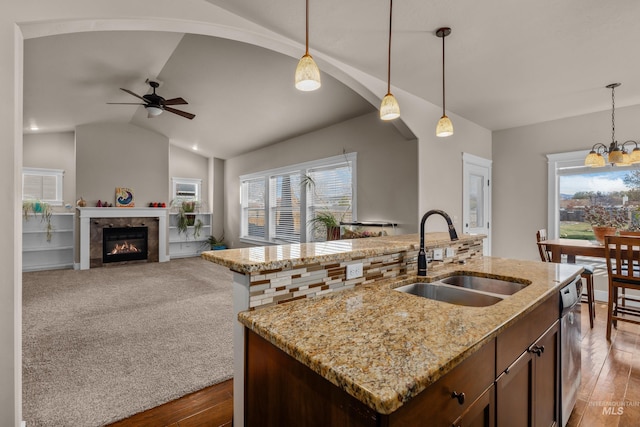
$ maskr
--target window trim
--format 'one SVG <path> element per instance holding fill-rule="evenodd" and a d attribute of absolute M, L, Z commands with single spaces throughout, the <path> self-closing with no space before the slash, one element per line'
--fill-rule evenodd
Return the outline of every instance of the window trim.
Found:
<path fill-rule="evenodd" d="M 269 240 L 271 232 L 268 227 L 270 219 L 270 210 L 271 204 L 269 199 L 270 191 L 269 183 L 271 177 L 284 174 L 290 174 L 298 171 L 302 176 L 310 169 L 338 164 L 350 163 L 352 192 L 351 203 L 351 209 L 353 221 L 357 221 L 357 152 L 352 152 L 326 158 L 304 162 L 243 175 L 239 175 L 240 189 L 240 206 L 241 214 L 239 240 L 244 243 L 274 245 L 283 244 Z M 245 181 L 258 179 L 262 177 L 265 181 L 265 239 L 263 240 L 250 236 L 245 235 L 244 213 L 243 200 L 244 197 L 243 188 Z M 301 192 L 300 201 L 300 220 L 301 224 L 307 224 L 308 201 L 305 192 Z M 307 229 L 306 232 L 301 234 L 300 243 L 306 243 L 309 239 L 309 232 Z"/>
<path fill-rule="evenodd" d="M 43 177 L 46 176 L 56 176 L 56 200 L 42 199 L 39 200 L 47 203 L 52 206 L 62 206 L 64 202 L 63 200 L 64 196 L 63 191 L 63 180 L 65 171 L 61 169 L 40 168 L 28 167 L 22 167 L 22 201 L 28 200 L 30 199 L 25 199 L 24 185 L 25 175 L 34 175 Z"/>

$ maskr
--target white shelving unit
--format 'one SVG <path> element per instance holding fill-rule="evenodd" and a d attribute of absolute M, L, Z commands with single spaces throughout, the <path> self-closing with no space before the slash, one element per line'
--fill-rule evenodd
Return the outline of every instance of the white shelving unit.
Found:
<path fill-rule="evenodd" d="M 211 213 L 196 213 L 196 222 L 199 218 L 203 224 L 198 238 L 194 237 L 194 226 L 189 226 L 186 233 L 178 233 L 177 225 L 177 213 L 169 213 L 169 253 L 171 258 L 178 258 L 198 256 L 203 251 L 208 249 L 206 241 L 211 234 Z"/>
<path fill-rule="evenodd" d="M 23 271 L 34 271 L 69 268 L 73 268 L 74 262 L 74 246 L 75 240 L 74 235 L 75 213 L 53 213 L 51 220 L 52 228 L 50 241 L 47 241 L 47 225 L 38 214 L 23 220 L 23 248 L 22 252 L 23 258 Z"/>

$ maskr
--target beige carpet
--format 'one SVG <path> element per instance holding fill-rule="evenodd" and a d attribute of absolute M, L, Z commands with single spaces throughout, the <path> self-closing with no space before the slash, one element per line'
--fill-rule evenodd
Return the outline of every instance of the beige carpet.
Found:
<path fill-rule="evenodd" d="M 83 271 L 65 270 L 25 273 L 23 279 L 23 415 L 29 427 L 44 426 L 87 427 L 107 424 L 213 384 L 226 380 L 232 376 L 232 277 L 227 269 L 197 257 L 166 262 L 91 269 Z"/>

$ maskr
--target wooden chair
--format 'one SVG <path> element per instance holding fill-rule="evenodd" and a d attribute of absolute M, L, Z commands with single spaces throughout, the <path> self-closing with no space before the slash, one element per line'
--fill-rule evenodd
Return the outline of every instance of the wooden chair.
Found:
<path fill-rule="evenodd" d="M 584 297 L 582 301 L 588 304 L 590 327 L 593 328 L 595 315 L 594 283 L 593 278 L 594 267 L 592 265 L 584 264 L 579 264 L 584 269 L 580 276 L 586 281 L 585 292 L 582 296 Z M 543 262 L 551 262 L 552 260 L 550 253 L 544 244 L 538 246 L 540 257 Z M 547 240 L 547 233 L 546 229 L 541 229 L 537 231 L 536 236 L 537 242 Z"/>
<path fill-rule="evenodd" d="M 617 322 L 622 321 L 636 324 L 640 324 L 640 308 L 627 305 L 626 301 L 640 302 L 640 299 L 625 295 L 625 301 L 621 300 L 619 290 L 633 289 L 640 290 L 640 236 L 622 236 L 605 236 L 605 242 L 609 285 L 608 290 L 607 327 L 606 338 L 610 341 L 612 325 L 617 328 Z"/>

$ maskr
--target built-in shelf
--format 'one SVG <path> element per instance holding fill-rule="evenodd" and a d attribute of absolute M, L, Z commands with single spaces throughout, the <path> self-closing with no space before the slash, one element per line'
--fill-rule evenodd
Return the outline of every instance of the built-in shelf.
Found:
<path fill-rule="evenodd" d="M 54 213 L 51 217 L 51 224 L 52 228 L 50 232 L 51 238 L 47 240 L 47 224 L 38 214 L 34 217 L 23 218 L 22 248 L 22 268 L 24 272 L 56 269 L 73 268 L 74 262 L 74 252 L 75 246 L 74 229 L 75 213 Z"/>
<path fill-rule="evenodd" d="M 206 212 L 204 213 L 196 213 L 195 221 L 201 220 L 203 224 L 198 237 L 194 237 L 194 226 L 189 226 L 185 232 L 178 232 L 177 223 L 178 213 L 169 213 L 169 253 L 171 258 L 178 258 L 199 256 L 202 251 L 211 249 L 206 242 L 211 233 L 211 213 Z"/>

